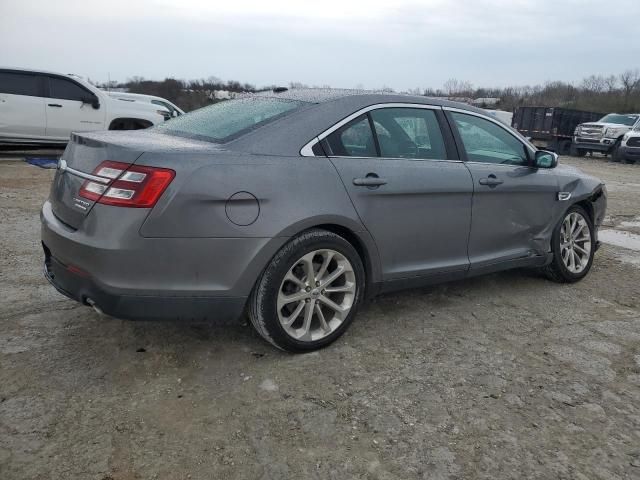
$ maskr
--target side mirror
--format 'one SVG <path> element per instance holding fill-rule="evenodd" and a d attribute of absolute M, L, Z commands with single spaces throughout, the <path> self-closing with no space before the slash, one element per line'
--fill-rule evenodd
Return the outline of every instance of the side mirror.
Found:
<path fill-rule="evenodd" d="M 538 150 L 535 154 L 534 163 L 534 167 L 539 168 L 547 168 L 545 169 L 555 168 L 558 164 L 558 156 L 556 153 L 542 150 Z"/>
<path fill-rule="evenodd" d="M 177 110 L 173 110 L 172 113 L 172 117 L 178 117 L 178 115 L 179 115 Z"/>
<path fill-rule="evenodd" d="M 99 100 L 97 96 L 91 95 L 87 95 L 86 97 L 82 98 L 82 102 L 86 104 L 90 104 L 94 109 L 98 109 L 100 108 L 100 104 Z"/>

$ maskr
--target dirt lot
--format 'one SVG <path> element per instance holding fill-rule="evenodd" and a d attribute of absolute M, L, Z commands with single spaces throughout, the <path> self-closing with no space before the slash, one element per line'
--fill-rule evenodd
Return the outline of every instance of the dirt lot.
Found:
<path fill-rule="evenodd" d="M 52 171 L 0 160 L 0 213 L 2 248 L 0 255 L 0 479 L 284 479 L 416 479 L 631 479 L 640 477 L 640 252 L 605 244 L 597 254 L 592 273 L 578 285 L 556 285 L 523 270 L 380 297 L 364 308 L 349 332 L 334 345 L 318 353 L 294 356 L 278 352 L 261 341 L 250 327 L 147 322 L 137 323 L 105 318 L 57 294 L 42 277 L 38 211 L 47 194 Z M 603 159 L 562 159 L 606 180 L 610 203 L 607 227 L 640 234 L 640 167 L 606 163 Z"/>

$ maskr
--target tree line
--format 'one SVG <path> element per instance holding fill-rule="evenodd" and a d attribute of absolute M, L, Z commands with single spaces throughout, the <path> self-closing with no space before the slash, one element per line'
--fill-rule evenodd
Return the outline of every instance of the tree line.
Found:
<path fill-rule="evenodd" d="M 633 113 L 640 112 L 640 69 L 629 69 L 618 75 L 592 75 L 575 84 L 561 81 L 552 81 L 543 85 L 527 86 L 514 86 L 499 88 L 474 87 L 471 82 L 454 79 L 447 80 L 441 88 L 413 89 L 402 93 L 408 93 L 436 97 L 446 97 L 460 99 L 499 98 L 499 102 L 489 107 L 510 111 L 519 106 L 542 106 L 570 108 L 605 113 L 613 112 L 624 113 Z M 202 107 L 218 101 L 213 95 L 213 91 L 226 91 L 234 93 L 250 93 L 275 88 L 270 85 L 259 89 L 254 85 L 233 80 L 223 81 L 216 77 L 197 80 L 183 80 L 168 78 L 161 81 L 149 80 L 139 77 L 133 77 L 125 82 L 111 82 L 107 85 L 101 85 L 102 88 L 126 88 L 129 92 L 159 96 L 168 99 L 186 111 Z M 291 82 L 288 88 L 303 88 L 308 86 L 299 82 Z M 385 86 L 379 90 L 390 92 L 395 90 Z"/>
<path fill-rule="evenodd" d="M 470 82 L 451 79 L 446 82 L 441 89 L 426 89 L 423 94 L 429 96 L 465 98 L 475 99 L 482 98 L 499 98 L 500 100 L 494 108 L 510 111 L 519 106 L 537 106 L 560 107 L 605 113 L 615 112 L 620 113 L 640 113 L 640 70 L 632 69 L 617 75 L 604 76 L 600 75 L 592 75 L 575 84 L 559 81 L 549 82 L 543 85 L 529 86 L 516 86 L 501 88 L 474 88 Z"/>

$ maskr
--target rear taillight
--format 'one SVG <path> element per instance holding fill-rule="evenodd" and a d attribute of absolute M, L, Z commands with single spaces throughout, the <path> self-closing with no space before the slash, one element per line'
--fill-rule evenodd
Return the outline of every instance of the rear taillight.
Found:
<path fill-rule="evenodd" d="M 94 170 L 93 174 L 111 182 L 105 183 L 88 180 L 84 182 L 79 192 L 80 196 L 102 204 L 127 207 L 152 208 L 175 176 L 175 171 L 168 169 L 138 165 L 132 165 L 111 161 L 104 161 Z"/>

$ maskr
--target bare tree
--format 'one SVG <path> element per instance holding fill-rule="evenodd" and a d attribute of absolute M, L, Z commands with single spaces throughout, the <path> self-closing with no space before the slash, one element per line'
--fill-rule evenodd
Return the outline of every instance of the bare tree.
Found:
<path fill-rule="evenodd" d="M 443 88 L 449 97 L 456 96 L 468 96 L 473 92 L 473 87 L 471 83 L 467 81 L 460 81 L 452 77 L 443 84 Z"/>
<path fill-rule="evenodd" d="M 582 88 L 588 92 L 599 93 L 603 92 L 607 87 L 607 79 L 600 75 L 592 75 L 585 78 L 582 83 Z"/>
<path fill-rule="evenodd" d="M 631 95 L 637 90 L 640 89 L 640 70 L 637 69 L 633 70 L 628 70 L 619 75 L 620 82 L 622 86 L 623 99 L 625 108 L 628 108 Z"/>

